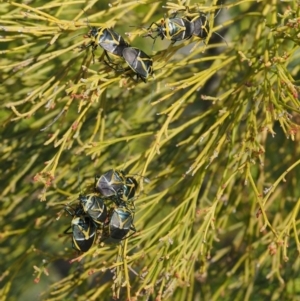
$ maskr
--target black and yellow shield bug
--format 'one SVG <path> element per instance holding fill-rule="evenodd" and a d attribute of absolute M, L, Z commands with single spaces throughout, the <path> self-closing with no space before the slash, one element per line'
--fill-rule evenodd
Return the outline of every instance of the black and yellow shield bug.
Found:
<path fill-rule="evenodd" d="M 111 59 L 108 54 L 109 53 L 119 57 L 122 57 L 122 53 L 124 48 L 129 47 L 129 45 L 123 38 L 123 37 L 116 32 L 111 28 L 101 28 L 92 27 L 88 34 L 87 35 L 91 40 L 89 44 L 82 48 L 85 48 L 92 47 L 92 51 L 93 57 L 94 59 L 94 52 L 98 46 L 99 46 L 104 49 L 105 55 L 108 59 L 111 64 Z"/>
<path fill-rule="evenodd" d="M 137 48 L 133 47 L 126 47 L 128 48 L 124 48 L 122 54 L 124 59 L 131 69 L 136 73 L 137 77 L 137 78 L 141 78 L 144 82 L 146 82 L 148 77 L 153 74 L 153 60 L 145 53 L 141 50 Z"/>
<path fill-rule="evenodd" d="M 171 40 L 173 44 L 178 41 L 181 41 L 189 39 L 192 37 L 194 30 L 194 23 L 189 20 L 187 17 L 178 18 L 175 13 L 172 18 L 164 18 L 159 25 L 159 23 L 153 22 L 148 28 L 149 33 L 143 37 L 149 36 L 155 41 L 158 36 L 163 40 L 165 38 Z M 157 36 L 152 36 L 153 32 L 157 32 Z M 152 25 L 156 25 L 156 28 L 152 29 Z"/>
<path fill-rule="evenodd" d="M 136 230 L 133 224 L 134 216 L 134 212 L 129 209 L 125 207 L 118 207 L 113 210 L 109 223 L 109 237 L 114 239 L 117 240 L 121 240 L 125 239 L 129 237 L 125 237 L 129 232 L 131 229 L 135 234 Z"/>
<path fill-rule="evenodd" d="M 68 208 L 64 208 L 73 218 L 71 222 L 71 226 L 64 231 L 65 234 L 73 234 L 72 243 L 72 247 L 77 250 L 83 252 L 87 252 L 94 243 L 96 239 L 96 234 L 97 228 L 96 226 L 90 217 L 86 215 L 81 215 L 84 213 L 81 207 L 77 207 L 72 214 Z M 69 232 L 70 228 L 72 228 L 72 232 Z"/>
<path fill-rule="evenodd" d="M 81 193 L 79 196 L 79 200 L 82 206 L 83 211 L 91 218 L 96 225 L 97 226 L 102 225 L 105 221 L 107 217 L 107 208 L 105 202 L 105 200 L 94 194 L 82 195 Z"/>
<path fill-rule="evenodd" d="M 200 15 L 193 18 L 186 17 L 189 18 L 192 24 L 194 24 L 194 30 L 192 34 L 197 37 L 201 39 L 206 39 L 208 35 L 210 29 L 209 22 L 207 17 L 204 13 L 200 12 L 199 14 Z"/>
<path fill-rule="evenodd" d="M 121 171 L 112 169 L 99 176 L 95 176 L 95 184 L 94 191 L 100 193 L 104 198 L 108 198 L 114 201 L 118 206 L 125 203 L 134 197 L 136 192 L 138 188 L 138 182 L 132 177 L 125 175 L 124 171 Z"/>
<path fill-rule="evenodd" d="M 123 194 L 124 190 L 124 186 L 126 182 L 124 172 L 112 169 L 100 176 L 98 175 L 95 176 L 95 192 L 97 192 L 101 194 L 101 196 L 109 198 L 114 197 L 116 197 Z"/>
<path fill-rule="evenodd" d="M 134 198 L 139 186 L 139 185 L 135 178 L 130 176 L 125 176 L 126 180 L 126 187 L 125 194 L 122 196 L 124 201 L 133 199 Z M 121 199 L 122 201 L 122 198 Z"/>

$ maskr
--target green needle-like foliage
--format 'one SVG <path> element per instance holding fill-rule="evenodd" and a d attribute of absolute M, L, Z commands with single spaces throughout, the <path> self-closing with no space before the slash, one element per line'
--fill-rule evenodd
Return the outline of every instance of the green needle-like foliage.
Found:
<path fill-rule="evenodd" d="M 211 300 L 300 300 L 300 218 L 300 103 L 299 94 L 300 72 L 300 6 L 297 0 L 277 1 L 234 0 L 218 2 L 134 0 L 92 1 L 1 1 L 0 25 L 1 159 L 0 254 L 1 258 L 0 281 L 0 300 L 139 300 L 169 300 L 176 301 Z M 134 200 L 135 210 L 134 224 L 137 232 L 119 243 L 100 242 L 100 233 L 95 244 L 84 254 L 72 249 L 72 235 L 63 234 L 73 219 L 64 210 L 66 205 L 77 206 L 79 193 L 93 193 L 94 177 L 114 168 L 125 171 L 139 182 L 139 196 Z M 126 70 L 124 59 L 112 57 L 121 72 L 103 63 L 106 59 L 102 47 L 96 48 L 94 63 L 91 48 L 83 49 L 91 41 L 87 35 L 92 26 L 113 28 L 133 47 L 137 47 L 153 58 L 154 73 L 147 82 L 137 81 L 132 70 Z M 210 29 L 205 42 L 196 37 L 173 44 L 168 40 L 157 38 L 154 45 L 147 28 L 153 22 L 159 24 L 176 12 L 179 18 L 187 14 L 195 17 L 200 11 L 206 13 Z"/>

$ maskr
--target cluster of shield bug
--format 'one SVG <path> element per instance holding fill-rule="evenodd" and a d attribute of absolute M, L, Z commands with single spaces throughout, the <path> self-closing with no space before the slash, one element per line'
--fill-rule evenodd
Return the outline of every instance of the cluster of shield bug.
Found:
<path fill-rule="evenodd" d="M 65 209 L 73 218 L 71 222 L 71 226 L 64 233 L 73 235 L 73 248 L 79 251 L 84 252 L 88 251 L 96 240 L 97 234 L 101 233 L 101 240 L 111 239 L 117 242 L 127 238 L 130 231 L 136 232 L 133 222 L 134 222 L 134 212 L 135 214 L 134 198 L 138 189 L 138 183 L 134 177 L 128 176 L 122 171 L 112 169 L 100 176 L 95 176 L 94 193 L 85 195 L 80 194 L 78 199 L 79 201 L 75 208 L 67 207 Z"/>
<path fill-rule="evenodd" d="M 132 47 L 125 41 L 123 37 L 111 28 L 99 27 L 101 28 L 92 27 L 87 36 L 90 38 L 90 42 L 86 45 L 81 47 L 81 49 L 92 47 L 93 60 L 95 51 L 98 46 L 104 49 L 104 54 L 108 61 L 103 61 L 116 71 L 125 71 L 125 69 L 120 67 L 112 60 L 111 56 L 114 56 L 123 58 L 131 70 L 136 74 L 137 78 L 141 78 L 145 83 L 149 76 L 153 74 L 153 60 L 148 55 L 138 48 Z M 154 22 L 146 29 L 148 33 L 143 36 L 146 37 L 150 37 L 155 41 L 157 37 L 169 39 L 172 43 L 189 39 L 194 36 L 203 40 L 207 38 L 209 30 L 209 23 L 206 15 L 201 12 L 194 14 L 190 13 L 187 7 L 187 13 L 181 17 L 177 17 L 177 12 L 173 14 L 170 18 L 165 18 L 159 22 Z"/>
<path fill-rule="evenodd" d="M 209 23 L 207 17 L 204 13 L 200 12 L 196 16 L 190 15 L 185 15 L 181 17 L 177 17 L 177 11 L 169 18 L 165 18 L 159 23 L 153 22 L 148 29 L 148 33 L 144 37 L 150 36 L 155 41 L 158 36 L 163 40 L 165 38 L 170 40 L 173 44 L 176 42 L 190 39 L 193 36 L 197 37 L 201 39 L 206 39 L 208 35 L 209 29 Z M 153 33 L 158 33 L 154 37 Z M 154 24 L 156 26 L 153 28 L 152 28 Z"/>
<path fill-rule="evenodd" d="M 114 170 L 110 170 L 100 176 L 95 177 L 94 193 L 86 195 L 79 194 L 79 202 L 76 208 L 66 208 L 66 210 L 73 218 L 70 227 L 64 232 L 73 234 L 73 248 L 86 253 L 93 244 L 100 229 L 102 241 L 109 238 L 119 241 L 128 237 L 130 231 L 136 232 L 133 222 L 134 218 L 135 208 L 133 200 L 138 187 L 138 182 L 132 177 L 128 176 L 122 171 Z M 153 72 L 153 61 L 148 55 L 138 48 L 132 47 L 125 41 L 123 37 L 111 28 L 99 27 L 101 28 L 92 27 L 87 36 L 91 39 L 88 44 L 81 47 L 81 49 L 92 48 L 93 61 L 95 56 L 94 52 L 99 45 L 104 51 L 104 55 L 108 61 L 103 61 L 109 66 L 117 71 L 126 71 L 118 66 L 110 56 L 122 58 L 137 77 L 146 82 L 148 78 Z M 203 12 L 191 13 L 187 7 L 187 13 L 178 18 L 178 12 L 174 13 L 170 18 L 165 18 L 158 22 L 154 22 L 146 29 L 147 33 L 142 37 L 151 37 L 154 41 L 158 38 L 171 40 L 172 44 L 176 42 L 190 39 L 194 36 L 203 40 L 207 38 L 209 31 L 209 23 L 206 15 Z M 69 231 L 71 227 L 72 232 Z"/>
<path fill-rule="evenodd" d="M 83 48 L 92 47 L 93 58 L 94 56 L 94 52 L 98 46 L 103 47 L 105 55 L 108 60 L 104 62 L 117 71 L 123 71 L 126 69 L 120 68 L 112 61 L 110 55 L 111 55 L 123 58 L 129 67 L 135 72 L 136 76 L 146 82 L 147 78 L 154 72 L 152 67 L 153 61 L 148 55 L 138 48 L 132 47 L 124 40 L 122 36 L 117 33 L 112 29 L 108 28 L 100 28 L 92 27 L 88 35 L 91 40 L 89 44 Z"/>

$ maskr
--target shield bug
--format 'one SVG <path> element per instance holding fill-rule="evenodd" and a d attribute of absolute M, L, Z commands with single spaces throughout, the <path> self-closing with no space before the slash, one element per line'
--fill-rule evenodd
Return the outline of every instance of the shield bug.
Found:
<path fill-rule="evenodd" d="M 83 213 L 82 209 L 79 207 L 73 212 L 75 213 L 71 213 L 66 207 L 65 209 L 73 218 L 71 222 L 71 226 L 63 232 L 66 234 L 72 234 L 73 236 L 72 247 L 77 250 L 83 252 L 87 252 L 93 244 L 95 242 L 96 236 L 96 229 L 97 231 L 96 225 L 95 225 L 90 217 L 86 215 L 82 215 Z M 70 228 L 72 228 L 72 232 L 68 232 Z"/>
<path fill-rule="evenodd" d="M 124 185 L 126 182 L 124 172 L 112 169 L 100 176 L 96 175 L 95 178 L 95 191 L 100 193 L 102 196 L 110 198 L 111 197 L 117 196 L 122 194 L 124 190 Z"/>
<path fill-rule="evenodd" d="M 201 39 L 206 39 L 210 30 L 209 23 L 207 16 L 203 13 L 201 13 L 200 11 L 199 16 L 193 18 L 189 18 L 192 24 L 193 22 L 194 26 L 194 30 L 192 34 L 197 37 Z"/>
<path fill-rule="evenodd" d="M 79 198 L 79 200 L 82 206 L 83 210 L 93 221 L 97 226 L 103 224 L 107 217 L 107 208 L 104 199 L 100 198 L 100 197 L 93 194 L 85 195 L 81 195 L 80 193 Z"/>
<path fill-rule="evenodd" d="M 129 237 L 125 237 L 131 229 L 135 234 L 136 230 L 133 224 L 134 215 L 133 211 L 132 211 L 125 207 L 117 207 L 119 208 L 115 208 L 111 216 L 109 223 L 109 236 L 114 239 L 118 240 L 122 240 L 127 238 Z"/>
<path fill-rule="evenodd" d="M 205 13 L 202 12 L 198 12 L 196 16 L 195 15 L 194 18 L 190 12 L 186 17 L 190 22 L 194 24 L 194 27 L 193 36 L 195 36 L 201 39 L 201 40 L 205 40 L 208 36 L 210 30 L 210 26 L 209 22 L 208 17 Z M 225 37 L 221 36 L 218 32 L 213 32 L 213 34 L 215 34 L 219 36 L 226 44 L 228 47 L 227 41 L 223 38 Z M 215 14 L 214 18 L 216 18 L 220 12 L 222 10 L 221 9 Z M 188 11 L 190 10 L 188 9 L 187 9 Z"/>
<path fill-rule="evenodd" d="M 95 191 L 101 194 L 102 196 L 113 200 L 118 206 L 128 201 L 134 197 L 136 192 L 138 188 L 138 184 L 136 180 L 132 177 L 126 176 L 124 172 L 125 171 L 121 171 L 112 169 L 99 176 L 95 176 Z"/>
<path fill-rule="evenodd" d="M 111 63 L 112 63 L 110 58 L 108 54 L 109 53 L 119 57 L 122 57 L 122 53 L 124 48 L 129 47 L 129 44 L 124 40 L 122 36 L 117 33 L 111 28 L 100 28 L 92 27 L 90 31 L 87 36 L 91 39 L 90 43 L 83 48 L 93 47 L 92 48 L 93 58 L 94 56 L 94 52 L 98 46 L 99 46 L 104 49 L 105 53 L 105 55 L 109 61 Z"/>
<path fill-rule="evenodd" d="M 137 78 L 141 78 L 145 83 L 149 75 L 153 75 L 153 70 L 152 66 L 153 64 L 153 60 L 145 53 L 139 49 L 134 47 L 126 47 L 128 48 L 124 48 L 122 54 L 124 59 L 131 69 L 137 74 Z"/>
<path fill-rule="evenodd" d="M 135 178 L 128 176 L 126 176 L 126 188 L 125 193 L 123 197 L 126 201 L 126 199 L 129 200 L 133 198 L 134 198 L 135 194 L 137 191 L 139 185 Z"/>
<path fill-rule="evenodd" d="M 159 37 L 163 40 L 165 38 L 171 40 L 173 44 L 178 41 L 186 40 L 191 38 L 193 34 L 194 30 L 194 23 L 189 20 L 191 19 L 184 17 L 180 18 L 176 17 L 176 13 L 170 18 L 164 18 L 161 22 L 160 24 L 154 22 L 149 26 L 148 31 L 151 31 L 144 37 L 148 36 L 151 37 L 155 41 L 157 37 Z M 152 33 L 157 31 L 157 35 L 153 37 Z M 152 31 L 152 25 L 156 25 L 156 29 L 155 27 Z"/>

